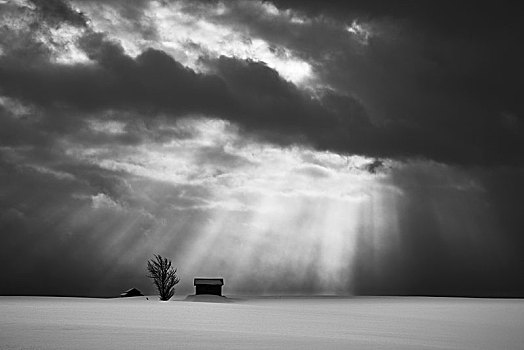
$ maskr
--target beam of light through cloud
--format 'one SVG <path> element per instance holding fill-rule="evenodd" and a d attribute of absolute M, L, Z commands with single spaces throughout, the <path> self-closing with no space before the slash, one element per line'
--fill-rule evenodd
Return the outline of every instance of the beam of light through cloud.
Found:
<path fill-rule="evenodd" d="M 64 146 L 70 156 L 81 162 L 97 164 L 109 171 L 116 171 L 126 178 L 137 204 L 156 221 L 146 234 L 155 239 L 149 243 L 159 247 L 184 245 L 177 261 L 185 276 L 206 275 L 224 275 L 231 291 L 251 293 L 256 290 L 268 293 L 277 292 L 350 293 L 352 271 L 358 233 L 363 229 L 370 229 L 361 215 L 361 208 L 382 191 L 391 192 L 386 183 L 382 183 L 385 174 L 371 174 L 364 169 L 373 160 L 355 156 L 345 156 L 299 147 L 283 147 L 246 140 L 233 125 L 225 121 L 201 118 L 190 118 L 179 121 L 169 128 L 191 130 L 192 137 L 167 143 L 120 146 L 109 151 L 103 147 L 76 147 L 72 142 Z M 120 250 L 128 258 L 131 251 L 140 252 L 133 246 L 144 240 L 129 241 L 130 232 L 135 232 L 142 221 L 136 219 L 118 225 L 107 245 L 109 251 Z M 121 204 L 102 192 L 91 197 L 93 209 L 115 211 L 130 210 L 129 204 Z M 176 221 L 185 216 L 200 216 L 203 212 L 205 218 L 189 237 L 178 231 Z M 112 121 L 89 124 L 94 131 L 111 133 L 116 128 Z M 137 185 L 146 181 L 151 185 Z M 172 191 L 174 196 L 165 196 Z"/>

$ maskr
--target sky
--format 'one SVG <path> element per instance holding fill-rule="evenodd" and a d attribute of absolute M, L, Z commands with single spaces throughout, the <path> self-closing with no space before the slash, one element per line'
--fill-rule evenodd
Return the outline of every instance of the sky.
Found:
<path fill-rule="evenodd" d="M 501 1 L 491 3 L 410 1 L 292 1 L 0 0 L 0 294 L 111 296 L 134 286 L 148 293 L 155 292 L 146 276 L 146 261 L 157 253 L 172 259 L 181 279 L 176 293 L 193 293 L 193 277 L 225 277 L 225 294 L 302 294 L 524 296 L 524 204 L 524 104 L 521 97 L 524 31 L 514 3 Z"/>

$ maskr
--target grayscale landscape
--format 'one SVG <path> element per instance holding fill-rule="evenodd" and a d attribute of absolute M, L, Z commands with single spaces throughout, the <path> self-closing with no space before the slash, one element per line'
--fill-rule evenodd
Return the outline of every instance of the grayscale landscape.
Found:
<path fill-rule="evenodd" d="M 0 0 L 0 350 L 81 349 L 442 349 L 524 350 L 524 35 L 521 6 L 518 1 L 356 0 Z"/>

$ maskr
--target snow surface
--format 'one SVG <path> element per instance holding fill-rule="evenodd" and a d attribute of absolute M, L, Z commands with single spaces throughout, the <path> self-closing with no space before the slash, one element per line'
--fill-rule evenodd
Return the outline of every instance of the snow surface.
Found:
<path fill-rule="evenodd" d="M 255 349 L 491 349 L 524 349 L 524 300 L 506 299 L 418 298 L 413 297 L 297 298 L 231 298 L 229 303 L 187 302 L 181 297 L 174 301 L 160 302 L 153 297 L 105 299 L 46 297 L 0 297 L 0 349 Z"/>
<path fill-rule="evenodd" d="M 228 298 L 224 296 L 211 295 L 207 295 L 204 294 L 200 295 L 189 295 L 183 300 L 185 301 L 200 302 L 222 303 L 233 302 L 233 299 Z"/>

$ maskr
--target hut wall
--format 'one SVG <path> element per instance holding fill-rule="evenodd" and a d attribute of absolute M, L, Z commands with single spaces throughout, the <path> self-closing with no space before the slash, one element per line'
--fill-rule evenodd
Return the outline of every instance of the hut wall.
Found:
<path fill-rule="evenodd" d="M 220 285 L 212 285 L 203 284 L 199 285 L 196 285 L 196 295 L 203 294 L 209 294 L 221 296 L 221 292 L 222 286 Z"/>

